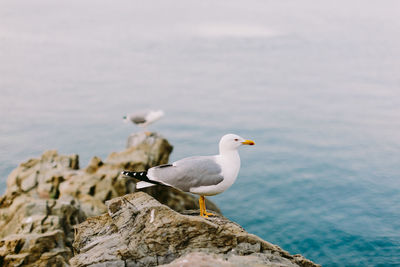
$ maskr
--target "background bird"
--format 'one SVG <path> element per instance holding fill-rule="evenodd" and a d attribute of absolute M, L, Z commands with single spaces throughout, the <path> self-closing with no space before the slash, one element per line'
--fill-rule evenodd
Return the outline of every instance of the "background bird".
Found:
<path fill-rule="evenodd" d="M 129 114 L 123 117 L 123 118 L 126 123 L 131 122 L 139 126 L 140 127 L 144 128 L 145 132 L 147 132 L 147 127 L 148 125 L 153 123 L 158 120 L 162 117 L 164 116 L 164 112 L 161 110 L 150 110 L 146 111 L 141 111 Z"/>
<path fill-rule="evenodd" d="M 172 163 L 158 166 L 151 168 L 146 172 L 138 172 L 122 171 L 123 175 L 136 178 L 140 180 L 135 187 L 139 189 L 159 184 L 173 187 L 182 191 L 200 195 L 199 201 L 200 211 L 200 216 L 205 217 L 213 214 L 206 212 L 205 200 L 204 196 L 211 196 L 221 193 L 230 187 L 236 180 L 240 167 L 240 160 L 238 148 L 243 145 L 254 145 L 255 143 L 251 140 L 247 140 L 235 134 L 227 134 L 222 137 L 219 143 L 219 154 L 211 156 L 195 156 L 182 159 Z"/>

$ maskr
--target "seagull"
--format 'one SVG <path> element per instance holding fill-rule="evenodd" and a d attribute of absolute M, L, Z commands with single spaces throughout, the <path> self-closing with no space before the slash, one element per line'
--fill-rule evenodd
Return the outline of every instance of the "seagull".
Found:
<path fill-rule="evenodd" d="M 122 171 L 123 176 L 136 178 L 141 181 L 137 183 L 136 188 L 139 189 L 157 185 L 162 185 L 169 186 L 187 192 L 199 195 L 200 216 L 205 217 L 215 215 L 206 211 L 205 196 L 212 196 L 223 192 L 229 188 L 236 181 L 240 167 L 240 160 L 238 148 L 243 145 L 255 145 L 254 141 L 245 139 L 235 134 L 226 134 L 220 139 L 219 146 L 219 154 L 211 156 L 195 156 L 181 159 L 170 164 L 166 164 L 153 167 L 143 172 Z"/>
<path fill-rule="evenodd" d="M 146 129 L 147 126 L 152 123 L 158 120 L 162 117 L 164 116 L 164 112 L 161 110 L 150 110 L 148 111 L 142 111 L 126 115 L 123 118 L 126 123 L 130 121 L 135 124 Z"/>

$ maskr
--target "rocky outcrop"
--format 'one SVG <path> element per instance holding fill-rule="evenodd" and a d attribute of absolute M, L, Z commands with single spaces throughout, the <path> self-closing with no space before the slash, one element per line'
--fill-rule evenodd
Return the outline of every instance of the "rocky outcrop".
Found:
<path fill-rule="evenodd" d="M 104 201 L 135 191 L 135 181 L 122 177 L 120 173 L 122 169 L 141 171 L 156 165 L 167 163 L 172 147 L 167 140 L 156 134 L 147 135 L 142 133 L 129 136 L 131 146 L 121 152 L 113 153 L 104 161 L 97 157 L 92 158 L 87 167 L 79 169 L 79 155 L 59 155 L 56 150 L 47 151 L 39 158 L 31 159 L 19 165 L 8 177 L 6 193 L 0 199 L 0 266 L 7 266 L 28 265 L 35 266 L 56 264 L 64 267 L 72 256 L 72 245 L 74 238 L 73 227 L 87 218 L 105 213 L 107 209 Z M 197 198 L 170 188 L 157 186 L 145 190 L 150 194 L 155 196 L 158 200 L 176 210 L 184 210 L 198 207 Z M 213 204 L 209 203 L 211 209 L 218 210 Z"/>
<path fill-rule="evenodd" d="M 79 155 L 59 155 L 55 150 L 47 151 L 39 158 L 31 159 L 19 165 L 8 177 L 6 193 L 0 199 L 0 266 L 151 266 L 165 264 L 172 266 L 201 266 L 202 261 L 207 266 L 316 266 L 301 256 L 292 256 L 278 247 L 247 233 L 238 225 L 221 216 L 205 219 L 198 216 L 198 200 L 193 196 L 174 189 L 162 186 L 153 186 L 135 194 L 135 181 L 121 176 L 121 169 L 141 171 L 156 165 L 167 163 L 172 147 L 167 140 L 158 135 L 141 133 L 130 135 L 126 150 L 110 154 L 105 161 L 97 157 L 93 157 L 85 168 L 79 169 Z M 207 209 L 219 213 L 218 208 L 211 202 L 207 202 Z"/>
<path fill-rule="evenodd" d="M 252 234 L 247 233 L 243 228 L 220 215 L 206 219 L 198 216 L 198 211 L 188 211 L 184 213 L 179 213 L 162 204 L 147 194 L 140 192 L 113 199 L 106 202 L 107 208 L 107 213 L 100 216 L 91 218 L 77 226 L 74 247 L 76 254 L 69 262 L 74 266 L 152 266 L 169 264 L 165 266 L 319 266 L 299 255 L 291 255 L 277 246 L 269 243 Z"/>
<path fill-rule="evenodd" d="M 69 260 L 72 256 L 71 246 L 74 238 L 73 226 L 81 222 L 86 218 L 84 213 L 79 208 L 79 206 L 73 198 L 63 198 L 55 200 L 51 199 L 37 199 L 26 197 L 17 197 L 8 209 L 8 214 L 3 208 L 1 211 L 3 228 L 1 228 L 1 234 L 5 235 L 0 241 L 0 266 L 19 266 L 23 265 L 40 266 L 66 266 Z M 4 224 L 5 220 L 9 223 Z"/>
<path fill-rule="evenodd" d="M 75 174 L 79 167 L 78 155 L 66 156 L 60 156 L 54 151 L 47 151 L 38 159 L 32 159 L 19 165 L 8 177 L 6 194 L 0 198 L 0 266 L 19 266 L 23 265 L 42 266 L 47 264 L 65 266 L 72 255 L 71 246 L 74 238 L 73 226 L 85 220 L 86 216 L 80 208 L 79 202 L 71 196 L 60 197 L 59 186 L 67 179 Z"/>

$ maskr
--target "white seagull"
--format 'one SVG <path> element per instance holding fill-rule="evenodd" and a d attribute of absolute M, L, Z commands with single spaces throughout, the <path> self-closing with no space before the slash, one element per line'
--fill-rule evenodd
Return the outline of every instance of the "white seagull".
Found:
<path fill-rule="evenodd" d="M 164 116 L 164 112 L 161 110 L 150 110 L 146 111 L 142 111 L 126 115 L 123 118 L 125 122 L 129 122 L 129 121 L 145 129 L 150 124 L 158 120 L 162 117 Z"/>
<path fill-rule="evenodd" d="M 238 149 L 241 145 L 255 145 L 254 141 L 245 139 L 235 134 L 226 134 L 221 139 L 219 143 L 219 154 L 211 156 L 195 156 L 182 159 L 172 163 L 153 167 L 143 172 L 122 171 L 123 175 L 136 178 L 140 180 L 135 187 L 139 189 L 159 184 L 169 186 L 185 192 L 193 193 L 199 195 L 200 216 L 205 217 L 214 214 L 206 212 L 205 200 L 204 196 L 211 196 L 221 193 L 230 187 L 236 181 L 240 167 L 240 159 Z"/>

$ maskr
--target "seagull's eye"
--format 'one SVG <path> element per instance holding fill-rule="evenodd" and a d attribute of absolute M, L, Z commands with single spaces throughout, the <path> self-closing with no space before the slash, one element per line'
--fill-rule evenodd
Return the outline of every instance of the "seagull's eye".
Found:
<path fill-rule="evenodd" d="M 240 139 L 235 138 L 237 139 L 234 139 L 234 141 L 238 141 Z"/>

